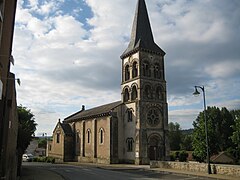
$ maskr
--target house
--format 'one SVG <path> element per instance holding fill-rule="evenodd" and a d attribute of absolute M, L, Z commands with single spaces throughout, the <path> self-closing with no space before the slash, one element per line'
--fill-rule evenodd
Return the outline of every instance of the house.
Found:
<path fill-rule="evenodd" d="M 233 164 L 234 162 L 234 158 L 229 155 L 225 152 L 220 152 L 219 154 L 211 156 L 210 161 L 214 163 L 225 164 Z"/>
<path fill-rule="evenodd" d="M 17 152 L 18 154 L 17 147 L 18 123 L 17 108 L 16 96 L 15 81 L 15 75 L 10 72 L 11 62 L 13 60 L 12 53 L 12 49 L 14 29 L 15 16 L 17 0 L 0 0 L 0 179 L 11 180 L 17 179 L 17 167 L 18 163 Z"/>

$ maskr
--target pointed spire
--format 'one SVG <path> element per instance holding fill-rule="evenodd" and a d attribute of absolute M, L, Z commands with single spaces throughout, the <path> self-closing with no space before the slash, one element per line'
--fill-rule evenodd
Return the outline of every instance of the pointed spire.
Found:
<path fill-rule="evenodd" d="M 159 54 L 163 54 L 164 56 L 165 52 L 154 42 L 154 40 L 149 19 L 147 10 L 145 0 L 138 0 L 138 1 L 135 13 L 134 21 L 133 21 L 131 37 L 128 47 L 121 56 L 121 58 L 123 58 L 135 52 L 140 49 L 154 52 Z"/>

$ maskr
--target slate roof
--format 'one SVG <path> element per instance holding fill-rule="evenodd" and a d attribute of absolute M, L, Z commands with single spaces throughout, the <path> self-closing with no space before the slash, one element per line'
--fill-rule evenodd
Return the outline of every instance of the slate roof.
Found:
<path fill-rule="evenodd" d="M 71 135 L 73 133 L 70 125 L 69 124 L 61 123 L 60 122 L 61 128 L 62 126 L 63 132 L 67 135 Z"/>
<path fill-rule="evenodd" d="M 130 42 L 127 49 L 125 50 L 121 56 L 121 58 L 123 58 L 139 50 L 145 50 L 160 54 L 165 55 L 165 53 L 154 41 L 154 40 L 149 19 L 146 6 L 145 0 L 138 0 L 138 2 L 135 13 L 134 21 L 133 21 L 131 37 Z"/>
<path fill-rule="evenodd" d="M 213 154 L 210 158 L 210 160 L 214 162 L 218 162 L 218 158 L 220 158 L 222 156 L 226 156 L 233 161 L 234 161 L 234 158 L 232 157 L 227 153 L 223 151 L 218 154 L 214 155 Z"/>
<path fill-rule="evenodd" d="M 71 122 L 81 120 L 92 118 L 103 116 L 107 116 L 110 115 L 111 111 L 118 106 L 122 104 L 121 100 L 116 102 L 110 103 L 111 104 L 106 104 L 101 106 L 86 110 L 80 111 L 79 112 L 72 115 L 64 119 L 64 122 Z"/>

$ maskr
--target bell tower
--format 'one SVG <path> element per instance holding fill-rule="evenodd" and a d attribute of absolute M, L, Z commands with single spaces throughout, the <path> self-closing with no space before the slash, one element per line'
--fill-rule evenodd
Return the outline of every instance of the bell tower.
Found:
<path fill-rule="evenodd" d="M 124 104 L 125 110 L 124 121 L 125 137 L 127 144 L 126 159 L 132 159 L 137 164 L 148 164 L 150 160 L 166 160 L 169 156 L 169 148 L 167 135 L 168 129 L 168 111 L 166 85 L 164 67 L 164 57 L 165 53 L 154 41 L 145 1 L 146 0 L 138 0 L 133 23 L 130 41 L 128 46 L 121 56 L 122 62 L 122 82 L 121 86 L 122 92 L 122 101 Z"/>

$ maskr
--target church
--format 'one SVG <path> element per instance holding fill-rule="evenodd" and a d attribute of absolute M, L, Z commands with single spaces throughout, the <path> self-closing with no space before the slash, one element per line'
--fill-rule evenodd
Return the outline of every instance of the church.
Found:
<path fill-rule="evenodd" d="M 62 161 L 71 161 L 112 164 L 117 163 L 148 164 L 152 160 L 169 160 L 168 125 L 168 112 L 167 95 L 164 65 L 164 59 L 165 53 L 154 41 L 145 1 L 146 0 L 138 0 L 135 13 L 129 45 L 120 57 L 122 62 L 121 100 L 90 109 L 87 109 L 83 106 L 81 111 L 75 113 L 65 118 L 62 122 L 58 122 L 53 132 L 53 140 L 48 143 L 48 156 L 54 157 Z"/>

